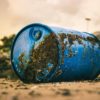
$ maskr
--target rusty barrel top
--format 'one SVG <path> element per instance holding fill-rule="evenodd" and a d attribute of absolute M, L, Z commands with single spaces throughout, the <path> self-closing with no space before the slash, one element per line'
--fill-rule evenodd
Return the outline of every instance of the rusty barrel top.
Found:
<path fill-rule="evenodd" d="M 32 24 L 25 27 L 20 31 L 18 33 L 13 43 L 11 54 L 11 60 L 13 68 L 16 73 L 23 82 L 52 82 L 81 80 L 92 79 L 96 78 L 97 74 L 98 76 L 100 72 L 100 41 L 92 34 L 85 32 L 81 32 L 73 30 L 66 29 L 57 27 L 52 27 L 45 25 L 37 23 L 33 24 Z"/>

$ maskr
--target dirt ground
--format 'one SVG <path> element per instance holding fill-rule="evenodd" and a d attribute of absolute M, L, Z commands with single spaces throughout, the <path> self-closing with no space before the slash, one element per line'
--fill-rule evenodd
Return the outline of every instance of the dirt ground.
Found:
<path fill-rule="evenodd" d="M 25 84 L 18 80 L 18 81 L 4 79 L 0 79 L 0 100 L 100 100 L 100 79 L 99 79 L 95 81 L 90 81 L 74 82 L 68 82 L 56 83 L 34 84 Z"/>

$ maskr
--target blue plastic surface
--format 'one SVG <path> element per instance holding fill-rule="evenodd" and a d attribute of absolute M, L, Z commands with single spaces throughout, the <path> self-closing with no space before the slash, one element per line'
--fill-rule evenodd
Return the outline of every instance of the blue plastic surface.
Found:
<path fill-rule="evenodd" d="M 27 26 L 20 31 L 17 35 L 15 39 L 12 47 L 11 56 L 11 60 L 13 67 L 14 70 L 19 77 L 23 82 L 55 82 L 66 81 L 85 80 L 90 80 L 96 78 L 100 73 L 100 41 L 92 34 L 85 32 L 81 32 L 73 30 L 66 29 L 57 27 L 51 27 L 41 24 L 35 23 L 37 24 L 32 24 Z M 38 61 L 36 61 L 34 62 L 40 63 L 41 68 L 37 68 L 37 70 L 39 70 L 35 76 L 33 74 L 35 74 L 31 72 L 25 73 L 25 69 L 26 71 L 28 66 L 29 68 L 30 66 L 28 62 L 35 59 L 30 57 L 31 53 L 36 52 L 34 50 L 38 50 L 38 51 L 42 53 L 37 53 Z M 42 57 L 45 59 L 45 57 L 47 57 L 47 62 L 46 60 L 42 61 L 41 56 L 40 59 L 38 55 L 39 54 L 43 53 L 45 55 L 46 53 L 50 55 Z M 35 70 L 36 64 L 32 63 L 31 67 Z M 46 47 L 46 44 L 50 45 L 52 47 L 46 51 L 48 47 Z M 41 62 L 47 65 L 44 67 L 42 69 L 42 66 Z M 38 48 L 40 46 L 44 51 L 39 50 Z M 53 55 L 54 57 L 56 56 L 55 60 L 56 62 L 53 61 Z M 51 40 L 49 40 L 47 39 L 51 38 Z M 46 40 L 44 44 L 44 42 L 45 38 Z M 50 43 L 48 42 L 46 41 L 50 41 Z M 52 41 L 56 41 L 56 44 L 55 42 Z M 33 52 L 32 49 L 34 49 Z M 48 57 L 50 56 L 51 55 L 51 57 Z M 18 60 L 20 59 L 21 61 Z M 28 80 L 27 78 L 28 75 Z"/>

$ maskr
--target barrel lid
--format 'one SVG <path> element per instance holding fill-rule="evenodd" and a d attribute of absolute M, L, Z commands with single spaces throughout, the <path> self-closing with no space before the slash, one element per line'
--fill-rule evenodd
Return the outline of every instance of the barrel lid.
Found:
<path fill-rule="evenodd" d="M 41 24 L 35 23 L 37 24 L 32 24 L 25 27 L 19 32 L 18 33 L 14 40 L 11 52 L 11 63 L 12 61 L 13 68 L 16 73 L 23 82 L 45 82 L 50 81 L 50 80 L 53 76 L 53 75 L 58 67 L 60 63 L 61 58 L 59 52 L 60 54 L 60 46 L 58 37 L 55 34 L 48 26 Z"/>

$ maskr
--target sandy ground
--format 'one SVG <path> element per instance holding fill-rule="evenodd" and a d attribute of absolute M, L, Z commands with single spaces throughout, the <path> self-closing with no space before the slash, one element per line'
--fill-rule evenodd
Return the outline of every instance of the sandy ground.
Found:
<path fill-rule="evenodd" d="M 70 82 L 56 83 L 36 84 L 25 84 L 18 80 L 18 81 L 3 79 L 0 79 L 0 100 L 100 100 L 100 80 L 94 81 L 92 81 L 88 82 L 90 81 L 78 82 Z"/>

